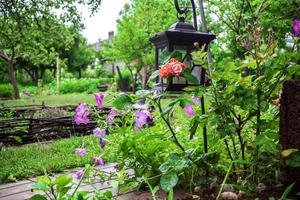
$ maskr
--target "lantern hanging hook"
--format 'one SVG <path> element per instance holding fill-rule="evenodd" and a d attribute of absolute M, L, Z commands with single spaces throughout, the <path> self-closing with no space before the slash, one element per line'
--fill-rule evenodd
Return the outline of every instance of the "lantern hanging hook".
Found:
<path fill-rule="evenodd" d="M 180 8 L 178 1 L 179 0 L 174 0 L 175 7 L 177 11 L 177 18 L 180 14 L 181 15 L 185 14 L 185 18 L 186 16 L 188 11 L 188 7 Z M 194 27 L 198 32 L 197 17 L 196 12 L 196 8 L 194 0 L 190 0 L 191 2 L 193 14 Z"/>

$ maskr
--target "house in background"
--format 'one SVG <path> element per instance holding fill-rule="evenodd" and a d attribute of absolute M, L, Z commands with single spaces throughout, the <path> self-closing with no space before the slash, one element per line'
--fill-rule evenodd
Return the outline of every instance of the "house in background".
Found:
<path fill-rule="evenodd" d="M 123 61 L 117 60 L 102 59 L 102 60 L 97 59 L 95 65 L 95 66 L 100 65 L 102 65 L 105 70 L 111 70 L 111 71 L 113 75 L 115 74 L 117 69 L 116 68 L 117 66 L 121 69 L 125 67 L 125 63 Z M 113 38 L 114 38 L 114 31 L 110 31 L 109 33 L 108 31 L 108 39 L 103 40 L 99 40 L 99 41 L 91 45 L 98 51 L 101 52 L 103 48 L 103 46 L 107 43 L 111 43 Z"/>

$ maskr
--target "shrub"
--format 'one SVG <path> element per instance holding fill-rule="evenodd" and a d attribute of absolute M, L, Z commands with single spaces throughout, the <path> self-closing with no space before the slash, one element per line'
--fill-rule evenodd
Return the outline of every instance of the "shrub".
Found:
<path fill-rule="evenodd" d="M 120 90 L 129 91 L 131 90 L 132 77 L 130 71 L 126 68 L 122 69 L 121 68 L 121 73 L 123 81 L 123 85 L 122 83 L 119 76 L 118 72 L 116 70 L 116 73 L 114 77 L 117 84 L 117 88 Z"/>
<path fill-rule="evenodd" d="M 12 85 L 8 84 L 0 84 L 0 98 L 12 98 L 13 94 L 13 89 Z"/>
<path fill-rule="evenodd" d="M 98 91 L 98 88 L 96 87 L 109 83 L 111 79 L 107 78 L 102 78 L 100 79 L 84 79 L 70 80 L 66 80 L 61 82 L 60 92 L 63 94 L 72 93 L 81 93 L 85 92 L 90 94 Z"/>
<path fill-rule="evenodd" d="M 37 92 L 37 87 L 35 86 L 19 86 L 20 93 L 22 93 L 24 91 L 28 91 L 30 94 L 35 95 Z"/>

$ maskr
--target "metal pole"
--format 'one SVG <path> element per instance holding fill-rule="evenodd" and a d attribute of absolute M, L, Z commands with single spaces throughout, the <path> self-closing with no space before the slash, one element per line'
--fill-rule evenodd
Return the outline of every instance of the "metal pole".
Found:
<path fill-rule="evenodd" d="M 204 0 L 198 0 L 199 7 L 200 9 L 200 13 L 202 25 L 202 32 L 207 33 L 208 33 L 207 24 L 204 10 L 203 1 Z M 212 56 L 209 46 L 207 48 L 208 61 L 209 67 L 212 63 Z M 210 67 L 208 69 L 211 73 Z"/>
<path fill-rule="evenodd" d="M 198 0 L 200 11 L 201 20 L 202 24 L 202 31 L 206 33 L 208 32 L 206 20 L 203 3 L 203 0 Z M 206 153 L 208 152 L 207 129 L 205 125 L 203 128 L 204 152 Z M 206 76 L 206 71 L 202 66 L 201 71 L 201 79 L 200 84 L 203 85 L 205 84 L 205 78 L 206 80 L 205 74 Z M 209 46 L 207 47 L 208 65 L 210 66 L 212 62 L 212 58 Z M 202 114 L 205 115 L 205 100 L 203 95 L 201 99 L 201 104 Z"/>

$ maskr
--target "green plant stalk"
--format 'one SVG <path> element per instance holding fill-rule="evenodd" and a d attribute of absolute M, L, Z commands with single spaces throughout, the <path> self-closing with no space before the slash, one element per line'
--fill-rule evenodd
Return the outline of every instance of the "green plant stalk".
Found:
<path fill-rule="evenodd" d="M 71 197 L 74 197 L 75 194 L 79 188 L 83 180 L 83 178 L 85 174 L 86 170 L 85 171 L 84 169 L 83 174 L 80 180 L 72 194 Z"/>
<path fill-rule="evenodd" d="M 174 194 L 173 189 L 174 188 L 170 189 L 168 196 L 168 200 L 173 200 L 174 198 Z"/>
<path fill-rule="evenodd" d="M 144 177 L 144 179 L 148 186 L 151 192 L 151 193 L 153 200 L 157 200 L 156 197 L 155 193 L 156 193 L 149 182 L 148 182 L 147 178 Z"/>
<path fill-rule="evenodd" d="M 217 200 L 221 199 L 220 198 L 220 196 L 222 192 L 228 178 L 233 165 L 233 163 L 232 161 L 227 172 L 222 183 L 216 199 Z"/>
<path fill-rule="evenodd" d="M 204 153 L 208 153 L 208 148 L 207 129 L 205 125 L 203 128 L 203 141 L 204 149 Z M 204 96 L 202 96 L 201 99 L 201 106 L 202 114 L 205 115 L 205 109 Z"/>

